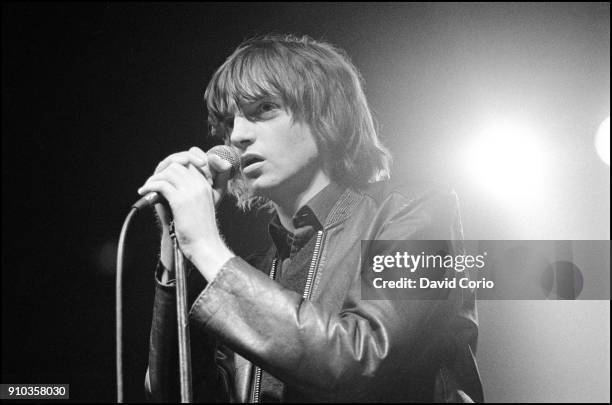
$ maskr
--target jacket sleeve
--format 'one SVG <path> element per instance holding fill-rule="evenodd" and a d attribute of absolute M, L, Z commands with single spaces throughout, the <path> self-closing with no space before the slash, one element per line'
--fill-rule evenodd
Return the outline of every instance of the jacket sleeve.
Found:
<path fill-rule="evenodd" d="M 381 379 L 397 379 L 406 383 L 406 379 L 424 377 L 423 370 L 430 368 L 431 355 L 441 354 L 446 343 L 435 339 L 446 335 L 438 321 L 445 312 L 446 301 L 438 299 L 449 291 L 440 290 L 422 291 L 416 299 L 404 300 L 389 300 L 382 291 L 378 298 L 362 301 L 359 270 L 355 270 L 351 286 L 341 312 L 330 312 L 318 303 L 305 300 L 298 294 L 282 287 L 240 258 L 233 258 L 226 262 L 216 277 L 197 298 L 190 311 L 190 317 L 196 327 L 212 332 L 234 351 L 300 390 L 317 392 L 321 395 L 342 393 L 343 398 L 359 398 L 360 394 L 380 385 Z M 442 194 L 438 193 L 408 202 L 401 198 L 388 202 L 394 213 L 380 228 L 375 236 L 381 240 L 404 239 L 439 239 L 448 240 L 461 237 L 456 197 L 453 193 Z"/>
<path fill-rule="evenodd" d="M 176 302 L 176 291 L 175 280 L 163 285 L 160 281 L 160 277 L 163 267 L 159 262 L 156 272 L 156 282 L 149 350 L 149 360 L 145 378 L 145 393 L 148 400 L 154 402 L 180 402 Z M 200 329 L 191 327 L 190 332 L 192 367 L 192 384 L 194 400 L 208 402 L 227 402 L 228 392 L 223 374 L 217 365 L 215 359 L 216 342 L 213 336 Z M 192 303 L 205 286 L 205 280 L 188 262 L 187 266 L 188 278 L 188 306 Z"/>

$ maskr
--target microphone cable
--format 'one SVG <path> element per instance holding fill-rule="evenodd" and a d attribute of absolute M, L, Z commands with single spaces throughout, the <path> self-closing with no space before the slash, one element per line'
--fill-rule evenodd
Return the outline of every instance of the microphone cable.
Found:
<path fill-rule="evenodd" d="M 117 388 L 117 403 L 123 403 L 124 397 L 123 384 L 124 380 L 123 373 L 123 324 L 122 320 L 123 306 L 122 292 L 123 270 L 123 260 L 126 234 L 130 223 L 134 214 L 139 210 L 133 206 L 127 215 L 123 224 L 119 238 L 117 254 L 116 289 L 116 366 Z"/>
<path fill-rule="evenodd" d="M 158 201 L 161 196 L 157 193 L 149 193 L 134 204 L 126 217 L 122 227 L 118 243 L 116 273 L 116 363 L 117 403 L 123 403 L 124 399 L 123 346 L 123 322 L 122 318 L 123 310 L 122 285 L 123 279 L 123 268 L 125 241 L 128 228 L 133 216 L 141 207 L 150 206 Z M 186 287 L 183 266 L 178 264 L 182 262 L 176 238 L 173 236 L 175 260 L 177 264 L 177 319 L 184 321 L 178 327 L 179 341 L 179 358 L 181 394 L 181 402 L 192 402 L 190 350 L 188 324 L 186 320 L 188 315 L 186 307 Z M 240 158 L 235 150 L 226 145 L 217 145 L 208 150 L 207 154 L 213 154 L 231 164 L 230 176 L 233 176 L 239 170 Z"/>

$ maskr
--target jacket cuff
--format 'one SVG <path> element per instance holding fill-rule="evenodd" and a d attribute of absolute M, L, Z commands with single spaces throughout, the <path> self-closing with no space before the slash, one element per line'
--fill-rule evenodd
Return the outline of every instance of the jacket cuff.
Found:
<path fill-rule="evenodd" d="M 262 282 L 264 283 L 271 282 L 266 274 L 255 268 L 238 256 L 235 256 L 227 261 L 221 268 L 216 276 L 204 289 L 195 300 L 191 308 L 189 315 L 190 320 L 201 326 L 206 326 L 211 321 L 213 317 L 219 317 L 232 316 L 232 310 L 238 310 L 235 308 L 228 308 L 228 304 L 235 304 L 250 296 L 255 291 L 262 291 L 255 286 Z"/>
<path fill-rule="evenodd" d="M 163 273 L 168 271 L 162 263 L 161 260 L 158 260 L 157 265 L 155 271 L 155 277 L 156 285 L 161 288 L 164 289 L 170 289 L 170 288 L 174 289 L 175 287 L 176 282 L 175 278 L 171 278 L 165 283 L 161 281 Z"/>
<path fill-rule="evenodd" d="M 174 288 L 176 284 L 176 280 L 174 272 L 172 273 L 172 277 L 165 282 L 162 281 L 162 277 L 163 273 L 168 271 L 161 261 L 162 260 L 158 260 L 155 272 L 155 280 L 157 285 L 163 288 Z M 185 262 L 185 277 L 189 278 L 193 270 L 193 265 L 185 259 L 184 264 Z"/>

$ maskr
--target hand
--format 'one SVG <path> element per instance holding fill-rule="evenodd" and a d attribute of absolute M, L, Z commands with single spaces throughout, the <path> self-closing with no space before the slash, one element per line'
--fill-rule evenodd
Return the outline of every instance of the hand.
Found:
<path fill-rule="evenodd" d="M 208 156 L 201 149 L 194 147 L 188 151 L 176 153 L 163 160 L 157 167 L 154 173 L 137 192 L 142 195 L 154 191 L 160 193 L 166 200 L 173 215 L 176 235 L 181 251 L 204 275 L 207 279 L 214 276 L 223 263 L 233 255 L 225 245 L 218 231 L 215 215 L 215 208 L 225 193 L 230 172 L 231 164 L 216 156 Z M 168 228 L 171 218 L 170 214 L 164 204 L 156 204 L 156 210 L 163 226 L 162 247 L 162 261 L 170 270 L 173 266 L 172 250 L 168 234 Z"/>
<path fill-rule="evenodd" d="M 197 147 L 193 147 L 186 151 L 180 152 L 170 155 L 159 163 L 155 170 L 154 174 L 158 174 L 164 170 L 172 163 L 177 163 L 186 167 L 193 165 L 201 171 L 210 185 L 212 186 L 214 205 L 217 206 L 227 191 L 227 185 L 230 178 L 231 170 L 231 164 L 227 161 L 214 154 L 209 155 Z M 165 204 L 161 203 L 155 205 L 155 209 L 160 220 L 162 226 L 166 231 L 171 220 L 171 215 Z"/>

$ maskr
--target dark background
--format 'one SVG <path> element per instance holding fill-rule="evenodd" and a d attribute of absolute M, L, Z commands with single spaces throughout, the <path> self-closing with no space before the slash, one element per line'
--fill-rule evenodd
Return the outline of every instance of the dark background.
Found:
<path fill-rule="evenodd" d="M 162 157 L 194 145 L 207 148 L 214 144 L 207 138 L 202 94 L 212 73 L 244 38 L 270 32 L 291 32 L 326 39 L 345 49 L 363 74 L 368 98 L 380 127 L 380 134 L 395 156 L 394 174 L 407 182 L 448 184 L 460 193 L 467 239 L 609 239 L 609 168 L 596 157 L 592 140 L 599 124 L 609 113 L 609 3 L 525 4 L 256 4 L 2 3 L 2 383 L 71 383 L 71 399 L 87 401 L 113 401 L 115 397 L 114 340 L 114 276 L 117 238 L 130 204 L 138 197 L 136 192 Z M 548 157 L 546 187 L 526 196 L 516 205 L 469 182 L 457 160 L 484 116 L 501 114 L 532 123 Z M 126 399 L 142 400 L 158 237 L 151 214 L 146 212 L 136 217 L 127 240 L 125 291 Z M 243 254 L 265 245 L 265 215 L 241 214 L 226 202 L 220 218 L 228 240 L 236 253 Z M 514 156 L 518 168 L 523 157 Z"/>

